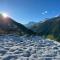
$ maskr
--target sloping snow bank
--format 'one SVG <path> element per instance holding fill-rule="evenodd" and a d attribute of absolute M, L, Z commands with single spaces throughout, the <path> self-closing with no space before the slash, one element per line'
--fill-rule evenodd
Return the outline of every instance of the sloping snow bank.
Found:
<path fill-rule="evenodd" d="M 39 36 L 29 36 L 31 37 L 23 36 L 14 36 L 16 35 L 12 36 L 6 35 L 4 36 L 0 36 L 0 60 L 60 60 L 60 43 L 58 43 L 58 42 L 47 39 L 44 39 Z"/>

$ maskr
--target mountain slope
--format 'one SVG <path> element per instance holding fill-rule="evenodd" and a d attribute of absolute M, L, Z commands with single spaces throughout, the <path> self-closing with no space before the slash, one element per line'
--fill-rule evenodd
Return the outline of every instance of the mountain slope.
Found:
<path fill-rule="evenodd" d="M 38 23 L 38 24 L 32 26 L 31 28 L 32 30 L 37 32 L 39 35 L 44 36 L 49 38 L 54 39 L 58 41 L 60 41 L 60 16 L 59 16 L 57 17 L 56 17 L 49 19 L 42 23 Z"/>
<path fill-rule="evenodd" d="M 17 34 L 22 35 L 27 34 L 31 35 L 29 34 L 33 34 L 35 33 L 31 30 L 27 28 L 23 25 L 15 21 L 9 17 L 5 17 L 7 18 L 3 17 L 0 13 L 0 34 Z"/>

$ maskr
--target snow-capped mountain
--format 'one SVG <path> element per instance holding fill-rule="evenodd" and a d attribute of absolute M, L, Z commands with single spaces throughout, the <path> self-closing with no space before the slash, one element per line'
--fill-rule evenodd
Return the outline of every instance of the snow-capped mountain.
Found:
<path fill-rule="evenodd" d="M 25 24 L 26 27 L 30 29 L 31 27 L 32 26 L 36 24 L 36 22 L 30 22 L 27 24 Z"/>

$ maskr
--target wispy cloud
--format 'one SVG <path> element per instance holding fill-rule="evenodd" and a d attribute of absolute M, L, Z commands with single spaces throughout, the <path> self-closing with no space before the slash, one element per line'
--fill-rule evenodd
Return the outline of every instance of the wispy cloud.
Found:
<path fill-rule="evenodd" d="M 60 16 L 58 13 L 57 15 L 53 16 L 56 17 Z"/>
<path fill-rule="evenodd" d="M 48 13 L 48 11 L 44 11 L 43 13 L 42 11 L 42 15 L 44 15 Z"/>

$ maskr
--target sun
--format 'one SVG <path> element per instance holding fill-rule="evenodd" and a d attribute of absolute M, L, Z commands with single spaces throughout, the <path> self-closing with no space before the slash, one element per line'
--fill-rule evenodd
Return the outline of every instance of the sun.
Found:
<path fill-rule="evenodd" d="M 2 15 L 4 18 L 8 17 L 8 14 L 6 13 L 2 13 Z"/>

